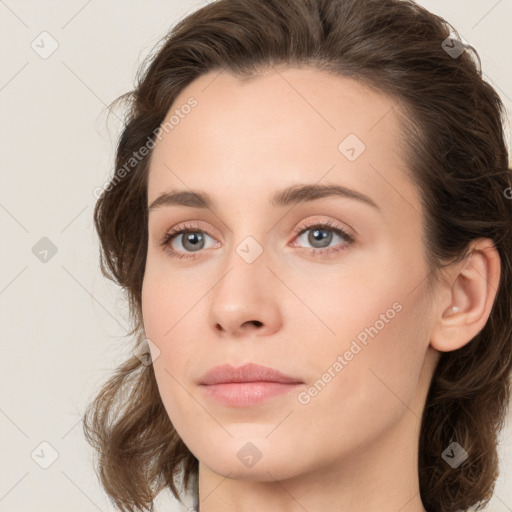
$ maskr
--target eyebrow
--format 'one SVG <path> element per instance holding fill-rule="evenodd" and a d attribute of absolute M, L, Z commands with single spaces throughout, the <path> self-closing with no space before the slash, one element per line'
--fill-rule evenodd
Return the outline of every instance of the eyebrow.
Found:
<path fill-rule="evenodd" d="M 272 197 L 270 204 L 274 207 L 282 207 L 329 197 L 341 197 L 356 200 L 366 204 L 380 211 L 379 207 L 371 198 L 364 194 L 355 190 L 340 185 L 332 184 L 327 185 L 311 184 L 298 184 L 279 191 Z M 161 193 L 149 206 L 149 212 L 164 206 L 185 206 L 195 208 L 211 209 L 214 203 L 210 196 L 205 192 L 190 190 L 179 190 Z"/>

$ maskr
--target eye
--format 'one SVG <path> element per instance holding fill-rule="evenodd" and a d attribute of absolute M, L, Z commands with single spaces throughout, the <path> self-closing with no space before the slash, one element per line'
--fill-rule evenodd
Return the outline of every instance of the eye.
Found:
<path fill-rule="evenodd" d="M 309 232 L 305 243 L 311 244 L 313 248 L 305 248 L 307 253 L 313 255 L 324 255 L 336 253 L 344 250 L 355 241 L 354 237 L 346 232 L 342 227 L 336 225 L 329 221 L 324 222 L 316 222 L 305 223 L 299 226 L 295 231 L 297 240 Z M 218 242 L 207 247 L 206 244 L 207 237 L 216 240 L 203 230 L 196 224 L 188 223 L 177 226 L 165 234 L 160 243 L 172 257 L 183 259 L 196 257 L 195 253 L 199 253 L 204 249 L 219 246 Z M 334 246 L 329 246 L 337 236 L 342 242 Z M 295 241 L 292 246 L 299 247 Z"/>
<path fill-rule="evenodd" d="M 314 247 L 306 252 L 312 255 L 324 255 L 333 253 L 337 253 L 345 249 L 356 240 L 355 238 L 347 233 L 341 226 L 338 226 L 329 221 L 319 223 L 313 223 L 299 226 L 297 229 L 298 235 L 298 240 L 309 232 L 305 243 L 311 244 Z M 341 238 L 341 244 L 330 247 L 331 243 L 335 237 Z M 294 242 L 293 246 L 298 245 Z"/>
<path fill-rule="evenodd" d="M 174 257 L 181 258 L 190 258 L 196 256 L 192 253 L 198 252 L 206 248 L 205 237 L 213 238 L 204 231 L 198 226 L 194 224 L 185 224 L 177 226 L 167 233 L 166 233 L 161 241 L 161 245 Z M 175 245 L 181 245 L 184 250 L 176 249 Z"/>

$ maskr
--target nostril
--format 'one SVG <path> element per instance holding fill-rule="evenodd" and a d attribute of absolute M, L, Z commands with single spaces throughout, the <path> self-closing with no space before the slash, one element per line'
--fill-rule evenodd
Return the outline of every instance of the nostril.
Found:
<path fill-rule="evenodd" d="M 263 326 L 263 322 L 255 320 L 250 320 L 252 321 L 247 321 L 243 323 L 242 327 L 246 326 L 251 324 L 258 328 Z M 215 328 L 218 331 L 225 331 L 226 329 L 220 323 L 216 323 Z"/>

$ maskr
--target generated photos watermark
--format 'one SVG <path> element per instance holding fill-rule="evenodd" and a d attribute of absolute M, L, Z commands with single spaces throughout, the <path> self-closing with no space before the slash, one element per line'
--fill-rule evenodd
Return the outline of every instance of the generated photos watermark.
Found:
<path fill-rule="evenodd" d="M 197 98 L 191 97 L 186 102 L 178 108 L 170 115 L 166 122 L 162 124 L 149 135 L 144 145 L 140 147 L 138 151 L 134 151 L 129 159 L 123 166 L 116 170 L 114 176 L 107 181 L 101 186 L 94 188 L 93 195 L 98 200 L 104 192 L 109 192 L 128 174 L 143 160 L 156 145 L 155 139 L 162 140 L 162 132 L 168 133 L 176 127 L 198 104 Z"/>
<path fill-rule="evenodd" d="M 309 404 L 313 398 L 317 396 L 327 385 L 334 378 L 350 363 L 356 355 L 360 353 L 365 346 L 367 346 L 369 337 L 373 339 L 403 308 L 402 304 L 397 301 L 393 303 L 391 308 L 387 309 L 385 313 L 380 314 L 379 319 L 371 326 L 366 328 L 358 334 L 351 344 L 349 349 L 345 351 L 343 355 L 338 355 L 335 361 L 331 364 L 317 381 L 305 391 L 301 391 L 297 396 L 299 403 L 303 405 Z"/>

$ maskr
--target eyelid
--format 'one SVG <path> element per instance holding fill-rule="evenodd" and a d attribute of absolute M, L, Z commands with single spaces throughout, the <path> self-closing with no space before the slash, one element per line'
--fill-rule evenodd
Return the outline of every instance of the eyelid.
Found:
<path fill-rule="evenodd" d="M 294 236 L 293 240 L 295 240 L 305 232 L 316 228 L 334 232 L 345 241 L 332 247 L 317 248 L 299 247 L 305 252 L 314 255 L 322 255 L 326 256 L 338 253 L 346 249 L 356 241 L 356 237 L 340 224 L 331 220 L 321 220 L 317 218 L 304 221 L 294 228 Z M 174 257 L 180 259 L 195 258 L 194 252 L 183 252 L 174 250 L 169 247 L 172 241 L 176 238 L 190 232 L 200 232 L 205 234 L 218 242 L 215 236 L 211 235 L 208 230 L 204 229 L 200 226 L 198 221 L 190 221 L 178 224 L 164 233 L 159 242 L 162 247 Z M 205 250 L 198 250 L 198 258 Z M 292 247 L 298 247 L 294 243 Z"/>
<path fill-rule="evenodd" d="M 350 231 L 338 224 L 330 220 L 324 220 L 316 219 L 314 220 L 306 220 L 299 224 L 293 231 L 295 236 L 298 235 L 307 230 L 316 227 L 327 227 L 334 230 L 338 230 L 343 232 L 344 236 L 352 240 L 356 238 Z M 200 231 L 205 233 L 211 237 L 216 238 L 210 234 L 208 230 L 204 229 L 199 225 L 199 221 L 191 220 L 193 221 L 187 221 L 178 224 L 167 230 L 161 238 L 161 241 L 168 239 L 172 235 L 180 233 L 184 231 Z"/>
<path fill-rule="evenodd" d="M 343 226 L 335 221 L 329 220 L 321 220 L 318 219 L 314 220 L 309 220 L 305 221 L 297 226 L 294 230 L 295 234 L 298 235 L 302 234 L 305 231 L 312 229 L 316 227 L 327 228 L 330 230 L 337 231 L 341 232 L 346 239 L 351 242 L 355 241 L 356 237 L 348 230 Z"/>
<path fill-rule="evenodd" d="M 163 236 L 161 237 L 160 242 L 176 234 L 181 234 L 181 232 L 186 231 L 194 232 L 198 231 L 203 232 L 213 238 L 217 238 L 210 234 L 210 229 L 203 228 L 200 223 L 202 221 L 192 220 L 179 223 L 164 232 Z"/>

